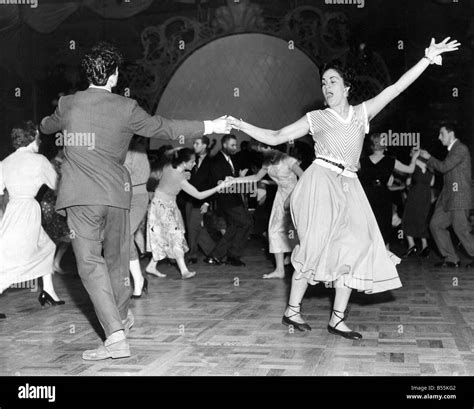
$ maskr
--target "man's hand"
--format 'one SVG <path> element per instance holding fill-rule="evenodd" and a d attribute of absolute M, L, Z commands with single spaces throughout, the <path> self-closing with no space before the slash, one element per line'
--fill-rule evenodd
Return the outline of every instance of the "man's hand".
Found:
<path fill-rule="evenodd" d="M 431 158 L 431 155 L 425 150 L 421 150 L 419 155 L 420 157 L 425 159 L 427 160 Z"/>
<path fill-rule="evenodd" d="M 248 169 L 244 169 L 239 171 L 239 176 L 241 177 L 245 177 L 248 171 Z"/>
<path fill-rule="evenodd" d="M 216 119 L 212 121 L 213 133 L 220 134 L 229 134 L 232 128 L 231 124 L 228 121 L 226 116 L 222 116 L 222 117 Z"/>
<path fill-rule="evenodd" d="M 227 121 L 230 125 L 232 128 L 240 130 L 241 129 L 242 121 L 231 116 L 227 116 Z"/>

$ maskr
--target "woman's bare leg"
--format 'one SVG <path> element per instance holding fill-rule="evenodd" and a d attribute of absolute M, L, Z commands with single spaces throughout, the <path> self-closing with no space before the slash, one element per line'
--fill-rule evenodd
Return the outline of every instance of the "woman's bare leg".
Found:
<path fill-rule="evenodd" d="M 274 256 L 275 256 L 276 264 L 276 268 L 274 272 L 267 274 L 263 274 L 263 278 L 269 279 L 267 278 L 284 278 L 285 274 L 284 263 L 284 253 L 275 253 Z"/>
<path fill-rule="evenodd" d="M 64 255 L 67 250 L 69 243 L 64 242 L 60 242 L 57 244 L 56 253 L 54 258 L 53 267 L 53 271 L 58 273 L 60 274 L 64 274 L 64 271 L 61 269 L 60 264 L 62 259 Z"/>
<path fill-rule="evenodd" d="M 428 247 L 428 245 L 427 238 L 421 238 L 422 248 L 422 250 Z"/>
<path fill-rule="evenodd" d="M 180 270 L 182 278 L 184 279 L 193 277 L 197 273 L 193 272 L 190 272 L 187 267 L 185 263 L 184 255 L 177 257 L 176 256 L 176 261 Z"/>
<path fill-rule="evenodd" d="M 166 277 L 166 274 L 160 272 L 156 269 L 157 261 L 154 260 L 153 257 L 150 260 L 150 261 L 145 269 L 146 273 L 153 275 L 154 275 L 161 278 Z"/>
<path fill-rule="evenodd" d="M 329 324 L 332 328 L 337 325 L 337 330 L 344 331 L 352 331 L 343 321 L 338 326 L 337 324 L 344 316 L 344 312 L 346 311 L 348 303 L 352 290 L 352 289 L 345 287 L 342 288 L 336 288 L 335 291 L 336 292 L 334 301 L 333 310 L 338 311 L 335 313 L 333 312 L 330 319 Z"/>
<path fill-rule="evenodd" d="M 285 316 L 298 323 L 305 323 L 300 314 L 300 305 L 308 286 L 307 280 L 303 278 L 301 279 L 296 279 L 296 270 L 292 277 L 292 282 L 289 301 L 289 305 L 285 311 Z"/>

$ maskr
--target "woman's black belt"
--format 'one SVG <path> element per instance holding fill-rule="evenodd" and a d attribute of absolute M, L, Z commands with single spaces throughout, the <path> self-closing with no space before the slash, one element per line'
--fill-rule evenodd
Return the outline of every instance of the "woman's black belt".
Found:
<path fill-rule="evenodd" d="M 335 166 L 339 168 L 343 171 L 346 170 L 346 166 L 345 168 L 342 164 L 335 162 L 332 161 L 322 157 L 316 157 L 316 159 L 322 160 Z M 348 169 L 347 169 L 347 170 L 351 171 Z"/>

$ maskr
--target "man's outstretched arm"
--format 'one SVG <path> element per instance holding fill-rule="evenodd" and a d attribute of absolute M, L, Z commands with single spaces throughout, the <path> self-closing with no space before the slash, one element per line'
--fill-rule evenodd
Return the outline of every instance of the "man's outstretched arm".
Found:
<path fill-rule="evenodd" d="M 227 120 L 223 117 L 210 121 L 180 120 L 168 119 L 157 115 L 151 116 L 144 110 L 135 101 L 132 107 L 129 124 L 130 128 L 134 134 L 140 135 L 146 137 L 150 137 L 176 140 L 180 137 L 196 137 L 211 133 L 226 134 L 230 132 L 231 127 Z"/>

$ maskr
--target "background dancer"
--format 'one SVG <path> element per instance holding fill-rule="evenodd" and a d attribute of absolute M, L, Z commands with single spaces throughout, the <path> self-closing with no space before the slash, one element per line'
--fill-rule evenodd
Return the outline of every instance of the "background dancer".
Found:
<path fill-rule="evenodd" d="M 267 174 L 274 180 L 278 187 L 272 207 L 268 228 L 269 252 L 275 255 L 276 267 L 274 271 L 263 275 L 263 279 L 278 278 L 284 278 L 285 274 L 284 259 L 285 253 L 292 252 L 296 237 L 291 238 L 293 227 L 289 211 L 284 209 L 284 203 L 293 190 L 297 183 L 298 178 L 302 176 L 303 172 L 299 165 L 297 160 L 278 150 L 267 147 L 260 147 L 264 157 L 262 169 L 257 174 L 239 178 L 232 179 L 233 182 L 255 183 L 259 181 Z"/>
<path fill-rule="evenodd" d="M 53 305 L 61 305 L 66 303 L 59 299 L 55 291 L 52 278 L 53 272 L 53 263 L 56 247 L 41 225 L 41 208 L 35 197 L 43 184 L 52 189 L 56 189 L 57 179 L 57 174 L 52 164 L 42 155 L 38 153 L 38 132 L 31 120 L 13 129 L 11 134 L 13 147 L 17 150 L 7 157 L 0 165 L 0 196 L 7 188 L 9 195 L 9 200 L 3 217 L 0 223 L 0 294 L 12 284 L 26 282 L 42 277 L 43 283 L 43 290 L 40 294 L 39 301 L 42 306 L 46 303 Z"/>
<path fill-rule="evenodd" d="M 197 272 L 188 270 L 185 262 L 184 255 L 189 249 L 185 237 L 185 230 L 182 216 L 176 202 L 176 197 L 182 189 L 189 195 L 197 199 L 202 200 L 213 195 L 230 183 L 219 185 L 204 191 L 199 191 L 187 181 L 187 172 L 194 168 L 196 158 L 193 150 L 188 147 L 170 151 L 169 163 L 165 165 L 148 214 L 147 237 L 148 249 L 152 251 L 153 257 L 146 269 L 148 273 L 153 274 L 154 264 L 165 258 L 175 259 L 183 279 L 193 278 Z"/>

